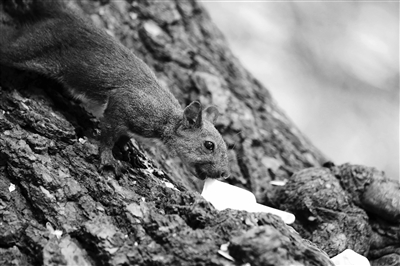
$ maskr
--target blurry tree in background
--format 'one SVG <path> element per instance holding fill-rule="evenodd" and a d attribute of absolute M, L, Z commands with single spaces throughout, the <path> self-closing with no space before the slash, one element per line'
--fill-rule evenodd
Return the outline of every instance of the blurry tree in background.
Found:
<path fill-rule="evenodd" d="M 267 2 L 222 2 L 204 1 L 203 5 L 207 8 L 213 20 L 225 35 L 234 52 L 242 62 L 271 92 L 279 104 L 314 144 L 336 163 L 350 162 L 373 166 L 385 171 L 390 178 L 399 180 L 399 3 L 391 2 Z"/>

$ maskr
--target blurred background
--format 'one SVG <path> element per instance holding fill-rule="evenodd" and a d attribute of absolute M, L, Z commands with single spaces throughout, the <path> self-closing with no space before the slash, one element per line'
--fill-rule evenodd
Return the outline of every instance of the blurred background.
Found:
<path fill-rule="evenodd" d="M 337 164 L 348 162 L 376 167 L 386 172 L 387 176 L 400 182 L 399 171 L 399 126 L 399 2 L 298 2 L 200 1 L 205 6 L 213 20 L 224 34 L 234 53 L 248 70 L 267 87 L 277 102 L 300 129 L 321 151 Z"/>

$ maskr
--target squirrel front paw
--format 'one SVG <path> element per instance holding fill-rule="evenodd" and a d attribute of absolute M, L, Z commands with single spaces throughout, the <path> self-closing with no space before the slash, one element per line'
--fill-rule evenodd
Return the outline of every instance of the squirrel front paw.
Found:
<path fill-rule="evenodd" d="M 112 151 L 102 151 L 100 155 L 100 166 L 99 166 L 101 173 L 102 173 L 108 169 L 106 168 L 112 169 L 114 172 L 116 176 L 121 176 L 124 171 L 125 173 L 127 169 L 123 162 L 119 161 L 115 159 L 112 153 Z"/>

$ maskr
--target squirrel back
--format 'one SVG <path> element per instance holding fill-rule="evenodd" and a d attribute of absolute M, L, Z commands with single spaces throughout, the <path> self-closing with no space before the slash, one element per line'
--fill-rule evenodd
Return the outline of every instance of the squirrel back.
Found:
<path fill-rule="evenodd" d="M 100 155 L 101 159 L 101 166 L 112 166 L 118 171 L 120 163 L 115 160 L 112 154 L 113 145 L 121 138 L 132 137 L 136 134 L 146 137 L 161 139 L 171 150 L 175 151 L 198 178 L 227 176 L 229 172 L 226 146 L 221 136 L 213 125 L 218 115 L 217 109 L 213 106 L 203 109 L 200 103 L 193 102 L 183 110 L 171 92 L 161 87 L 151 69 L 128 49 L 68 6 L 67 1 L 16 0 L 4 1 L 0 1 L 0 15 L 5 16 L 0 22 L 0 64 L 41 74 L 59 81 L 75 98 L 80 99 L 86 108 L 101 119 Z"/>

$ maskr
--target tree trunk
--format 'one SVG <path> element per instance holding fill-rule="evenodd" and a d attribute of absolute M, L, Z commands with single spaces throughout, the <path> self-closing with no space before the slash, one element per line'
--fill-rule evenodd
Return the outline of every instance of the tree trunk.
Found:
<path fill-rule="evenodd" d="M 178 159 L 158 144 L 133 141 L 118 155 L 133 166 L 119 179 L 111 173 L 101 173 L 97 167 L 99 163 L 97 141 L 98 121 L 90 116 L 75 102 L 63 95 L 59 85 L 50 80 L 3 67 L 1 71 L 0 106 L 0 265 L 243 265 L 333 265 L 323 250 L 331 257 L 348 248 L 369 257 L 374 265 L 400 265 L 400 190 L 398 185 L 373 168 L 349 165 L 320 167 L 327 160 L 298 130 L 276 104 L 266 89 L 244 69 L 228 48 L 223 37 L 202 7 L 194 1 L 99 1 L 81 0 L 73 5 L 142 58 L 155 72 L 161 84 L 171 90 L 183 106 L 194 100 L 200 100 L 203 105 L 215 104 L 223 115 L 216 125 L 228 145 L 232 174 L 228 182 L 252 190 L 259 202 L 293 212 L 297 219 L 294 225 L 299 235 L 274 215 L 228 210 L 218 212 L 199 195 L 203 183 L 189 173 Z M 273 187 L 271 180 L 288 180 L 284 187 Z M 221 245 L 230 243 L 226 252 Z"/>

